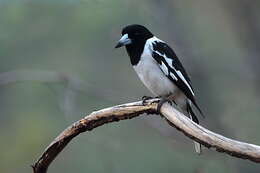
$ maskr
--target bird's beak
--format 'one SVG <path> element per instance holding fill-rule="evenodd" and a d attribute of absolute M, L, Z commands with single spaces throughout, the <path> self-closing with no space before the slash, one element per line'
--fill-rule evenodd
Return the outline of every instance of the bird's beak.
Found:
<path fill-rule="evenodd" d="M 128 34 L 124 34 L 120 39 L 115 47 L 116 48 L 122 47 L 123 46 L 128 45 L 132 43 L 131 39 L 128 37 Z"/>

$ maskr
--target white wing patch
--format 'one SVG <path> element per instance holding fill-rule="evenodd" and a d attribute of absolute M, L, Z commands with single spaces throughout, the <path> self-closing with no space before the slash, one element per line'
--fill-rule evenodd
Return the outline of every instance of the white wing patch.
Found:
<path fill-rule="evenodd" d="M 184 77 L 182 73 L 178 70 L 178 71 L 175 72 L 178 74 L 178 75 L 186 85 L 188 87 L 194 97 L 194 93 L 191 87 Z"/>
<path fill-rule="evenodd" d="M 158 51 L 154 51 L 155 53 L 161 56 L 166 60 L 167 64 L 171 67 L 176 71 L 176 70 L 172 65 L 173 60 L 169 58 L 164 54 L 162 54 Z"/>
<path fill-rule="evenodd" d="M 170 73 L 170 75 L 173 79 L 177 81 L 178 80 L 176 76 L 172 73 Z"/>
<path fill-rule="evenodd" d="M 153 51 L 157 54 L 163 57 L 168 65 L 175 71 L 180 78 L 185 84 L 188 87 L 194 97 L 194 92 L 189 84 L 183 75 L 180 70 L 176 70 L 174 66 L 171 64 L 173 64 L 173 60 L 169 58 L 164 54 L 162 54 L 158 51 Z M 167 67 L 164 63 L 163 61 L 161 65 L 160 66 L 160 67 L 162 70 L 166 75 L 170 75 L 173 79 L 177 81 L 178 79 L 173 73 L 169 73 L 169 71 Z M 157 39 L 156 41 L 158 41 Z"/>
<path fill-rule="evenodd" d="M 165 64 L 164 63 L 163 61 L 162 64 L 160 66 L 163 71 L 166 75 L 170 75 L 173 79 L 177 81 L 178 79 L 173 73 L 169 72 L 169 70 Z M 163 56 L 160 52 L 156 51 L 154 52 L 161 56 L 164 57 L 165 61 L 166 59 L 166 63 L 171 65 L 172 63 L 172 59 L 171 59 L 165 56 L 167 55 L 163 54 Z M 173 67 L 173 68 L 175 71 L 177 70 Z"/>
<path fill-rule="evenodd" d="M 162 62 L 162 65 L 161 63 L 160 67 L 164 73 L 164 74 L 169 75 L 168 73 L 169 71 L 166 65 Z"/>

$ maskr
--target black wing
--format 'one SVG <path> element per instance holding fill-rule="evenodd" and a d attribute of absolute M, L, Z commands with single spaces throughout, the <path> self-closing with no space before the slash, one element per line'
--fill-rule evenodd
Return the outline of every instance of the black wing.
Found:
<path fill-rule="evenodd" d="M 191 81 L 189 77 L 181 63 L 175 53 L 166 43 L 159 41 L 156 41 L 152 42 L 152 55 L 159 65 L 161 69 L 164 73 L 171 81 L 175 83 L 178 88 L 185 94 L 188 99 L 190 99 L 197 109 L 198 109 L 202 116 L 203 116 L 203 114 L 196 102 L 193 89 L 191 83 Z"/>

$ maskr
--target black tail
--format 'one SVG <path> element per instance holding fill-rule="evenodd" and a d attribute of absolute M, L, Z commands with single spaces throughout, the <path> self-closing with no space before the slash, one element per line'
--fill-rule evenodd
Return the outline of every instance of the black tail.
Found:
<path fill-rule="evenodd" d="M 193 111 L 191 107 L 191 103 L 188 99 L 187 101 L 187 111 L 189 115 L 191 120 L 198 124 L 199 124 L 199 121 L 197 117 Z M 196 153 L 201 154 L 202 150 L 201 149 L 201 144 L 195 141 L 194 140 L 195 148 Z"/>
<path fill-rule="evenodd" d="M 192 99 L 191 100 L 191 101 L 200 113 L 203 118 L 205 118 L 205 116 L 202 111 L 198 105 L 195 100 L 195 98 L 194 98 Z M 191 106 L 190 108 L 191 112 L 193 112 L 191 108 Z M 189 105 L 190 106 L 190 105 L 188 102 L 187 105 Z M 194 112 L 193 114 L 195 115 Z M 188 108 L 187 107 L 187 109 L 188 109 Z"/>
<path fill-rule="evenodd" d="M 191 107 L 191 105 L 189 101 L 187 101 L 187 111 L 188 113 L 191 117 L 192 121 L 193 121 L 198 124 L 199 124 L 199 121 L 197 117 L 193 111 Z"/>

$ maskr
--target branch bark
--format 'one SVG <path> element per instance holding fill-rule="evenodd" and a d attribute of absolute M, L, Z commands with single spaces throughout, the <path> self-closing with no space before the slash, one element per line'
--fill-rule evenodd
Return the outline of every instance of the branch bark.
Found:
<path fill-rule="evenodd" d="M 130 119 L 138 116 L 144 113 L 149 114 L 156 114 L 156 110 L 158 103 L 159 99 L 152 99 L 147 101 L 144 106 L 141 101 L 137 102 L 129 103 L 108 108 L 93 112 L 89 115 L 78 121 L 73 124 L 66 129 L 57 137 L 54 140 L 45 150 L 38 160 L 32 165 L 34 173 L 46 173 L 49 166 L 52 162 L 57 156 L 66 146 L 72 139 L 81 133 L 86 131 L 90 131 L 95 128 L 104 124 L 121 120 Z M 193 122 L 188 118 L 172 106 L 166 103 L 162 106 L 160 114 L 167 119 L 170 125 L 181 131 L 190 138 L 199 142 L 203 145 L 208 148 L 214 148 L 220 152 L 224 152 L 232 156 L 244 159 L 248 159 L 254 162 L 260 163 L 260 146 L 255 145 L 234 140 L 215 133 Z"/>

